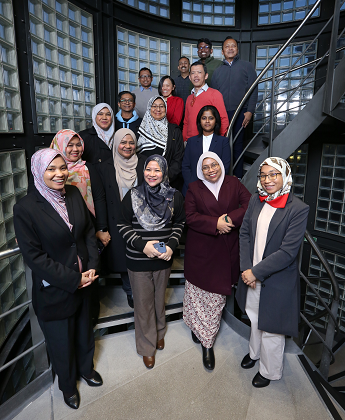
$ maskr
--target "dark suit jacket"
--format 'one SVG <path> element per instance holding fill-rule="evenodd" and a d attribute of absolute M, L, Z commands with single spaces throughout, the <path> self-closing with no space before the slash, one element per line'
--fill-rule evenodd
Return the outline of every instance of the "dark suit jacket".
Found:
<path fill-rule="evenodd" d="M 100 162 L 102 162 L 112 157 L 112 150 L 107 146 L 103 140 L 99 138 L 96 131 L 94 127 L 78 132 L 84 142 L 84 151 L 82 157 L 82 159 L 86 161 L 94 164 Z"/>
<path fill-rule="evenodd" d="M 227 295 L 231 295 L 232 285 L 238 281 L 239 273 L 239 230 L 251 196 L 249 192 L 236 177 L 226 175 L 218 196 L 218 201 L 202 181 L 198 180 L 190 184 L 187 192 L 185 201 L 186 221 L 188 228 L 185 252 L 184 273 L 187 280 L 196 286 L 209 292 Z M 218 217 L 226 213 L 232 220 L 235 227 L 230 233 L 221 235 L 217 231 Z"/>
<path fill-rule="evenodd" d="M 118 185 L 116 179 L 116 172 L 113 161 L 112 159 L 99 164 L 99 173 L 102 181 L 106 196 L 106 200 L 108 219 L 107 225 L 112 239 L 102 253 L 102 264 L 105 263 L 110 272 L 127 272 L 125 249 L 125 243 L 122 236 L 119 233 L 117 224 L 121 216 L 121 203 Z M 138 164 L 136 170 L 137 172 L 138 186 L 143 182 L 143 169 L 146 158 L 142 155 L 138 155 Z"/>
<path fill-rule="evenodd" d="M 200 157 L 203 153 L 203 138 L 202 134 L 188 139 L 182 163 L 182 173 L 184 180 L 182 192 L 185 197 L 187 190 L 189 184 L 197 180 L 197 164 Z M 214 134 L 210 146 L 209 151 L 216 153 L 221 159 L 224 165 L 226 175 L 229 171 L 230 167 L 230 151 L 229 138 Z"/>
<path fill-rule="evenodd" d="M 37 317 L 45 321 L 64 319 L 74 314 L 80 302 L 88 293 L 88 287 L 78 290 L 81 277 L 79 270 L 77 255 L 81 258 L 83 271 L 97 267 L 98 259 L 98 251 L 95 233 L 87 207 L 77 187 L 66 185 L 66 204 L 70 222 L 73 226 L 72 232 L 54 209 L 36 189 L 20 200 L 14 207 L 14 223 L 17 240 L 25 262 L 31 268 L 33 277 L 33 304 Z M 47 282 L 51 285 L 44 288 L 42 280 Z"/>
<path fill-rule="evenodd" d="M 306 228 L 309 206 L 290 193 L 285 208 L 278 208 L 273 216 L 269 226 L 265 248 L 262 261 L 253 267 L 253 259 L 257 220 L 265 202 L 260 202 L 258 194 L 254 194 L 251 199 L 240 230 L 240 271 L 251 269 L 256 278 L 262 282 L 259 311 L 259 329 L 271 333 L 282 334 L 294 336 L 298 336 L 298 327 L 300 307 L 300 280 L 297 256 Z M 246 298 L 248 287 L 241 279 L 238 285 L 236 298 L 242 311 L 245 311 Z"/>

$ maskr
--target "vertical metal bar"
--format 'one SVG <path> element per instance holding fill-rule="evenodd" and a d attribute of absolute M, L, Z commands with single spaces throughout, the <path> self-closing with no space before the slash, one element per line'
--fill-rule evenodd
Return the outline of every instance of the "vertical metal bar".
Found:
<path fill-rule="evenodd" d="M 233 166 L 234 162 L 233 155 L 233 131 L 231 130 L 229 139 L 230 147 L 230 155 L 231 159 L 230 160 L 230 164 L 229 175 L 233 176 Z"/>
<path fill-rule="evenodd" d="M 271 84 L 272 82 L 271 91 L 271 105 L 270 113 L 271 111 L 270 118 L 270 133 L 269 142 L 268 153 L 268 157 L 271 157 L 273 153 L 273 141 L 274 121 L 274 107 L 275 99 L 274 95 L 275 89 L 275 66 L 276 60 L 273 61 L 272 69 L 273 73 L 272 75 L 272 79 Z"/>
<path fill-rule="evenodd" d="M 327 382 L 328 380 L 329 369 L 332 357 L 330 353 L 327 349 L 325 345 L 323 347 L 320 365 L 319 368 L 320 373 Z M 328 323 L 326 331 L 325 343 L 328 347 L 332 349 L 334 340 L 335 330 L 335 325 L 333 320 L 329 315 L 328 319 Z M 331 311 L 336 320 L 337 319 L 339 303 L 337 300 L 333 300 L 331 308 Z"/>

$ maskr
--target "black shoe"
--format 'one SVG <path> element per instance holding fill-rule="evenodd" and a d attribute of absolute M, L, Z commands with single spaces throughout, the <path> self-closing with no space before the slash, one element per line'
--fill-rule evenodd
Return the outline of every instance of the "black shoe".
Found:
<path fill-rule="evenodd" d="M 194 331 L 191 331 L 192 339 L 194 343 L 199 344 L 200 344 L 200 341 L 193 332 Z"/>
<path fill-rule="evenodd" d="M 133 297 L 132 295 L 127 295 L 127 297 L 128 305 L 132 308 L 134 308 L 134 304 Z"/>
<path fill-rule="evenodd" d="M 270 380 L 264 377 L 258 372 L 255 376 L 252 381 L 252 385 L 257 388 L 262 388 L 267 386 L 270 384 Z"/>
<path fill-rule="evenodd" d="M 91 378 L 87 378 L 86 376 L 82 375 L 81 376 L 87 383 L 89 386 L 96 387 L 103 385 L 103 381 L 99 373 L 95 371 L 93 373 L 93 377 Z"/>
<path fill-rule="evenodd" d="M 75 394 L 70 397 L 66 397 L 64 393 L 63 394 L 64 400 L 66 404 L 67 405 L 71 408 L 74 409 L 78 409 L 80 405 L 80 396 L 78 390 L 77 390 Z"/>
<path fill-rule="evenodd" d="M 256 360 L 251 359 L 248 353 L 243 359 L 241 363 L 241 367 L 245 369 L 249 369 L 255 366 Z"/>
<path fill-rule="evenodd" d="M 206 347 L 202 346 L 203 356 L 203 363 L 205 368 L 209 370 L 213 370 L 215 366 L 215 359 L 213 349 L 213 347 L 209 348 L 204 348 Z"/>

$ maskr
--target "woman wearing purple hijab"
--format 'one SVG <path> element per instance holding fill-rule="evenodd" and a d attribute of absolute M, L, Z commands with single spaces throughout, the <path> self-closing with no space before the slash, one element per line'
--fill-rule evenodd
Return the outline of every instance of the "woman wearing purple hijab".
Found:
<path fill-rule="evenodd" d="M 94 230 L 87 207 L 77 187 L 65 184 L 69 175 L 66 162 L 59 151 L 51 149 L 41 149 L 32 156 L 31 165 L 35 188 L 14 206 L 14 222 L 17 240 L 25 262 L 32 271 L 33 286 L 32 293 L 32 303 L 41 328 L 45 337 L 47 349 L 53 368 L 59 379 L 59 388 L 63 392 L 64 400 L 69 407 L 77 409 L 80 403 L 80 398 L 76 384 L 79 375 L 91 386 L 102 386 L 102 378 L 93 368 L 94 342 L 90 313 L 89 285 L 98 277 L 95 270 L 98 260 L 98 253 Z"/>

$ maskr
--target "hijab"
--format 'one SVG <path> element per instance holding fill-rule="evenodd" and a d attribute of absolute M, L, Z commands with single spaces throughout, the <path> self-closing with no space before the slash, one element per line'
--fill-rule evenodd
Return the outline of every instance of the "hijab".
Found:
<path fill-rule="evenodd" d="M 129 134 L 132 138 L 135 143 L 135 147 L 137 145 L 137 141 L 136 136 L 133 131 L 127 128 L 121 128 L 115 132 L 114 140 L 113 155 L 114 164 L 116 172 L 116 179 L 119 189 L 119 191 L 121 202 L 123 198 L 123 188 L 130 189 L 134 186 L 137 176 L 136 168 L 138 163 L 138 158 L 136 154 L 128 159 L 124 158 L 118 151 L 119 144 L 124 137 Z"/>
<path fill-rule="evenodd" d="M 165 155 L 168 136 L 168 121 L 166 116 L 160 120 L 156 120 L 152 117 L 151 112 L 151 107 L 158 98 L 162 99 L 166 109 L 167 109 L 166 103 L 163 97 L 159 96 L 153 96 L 148 102 L 147 109 L 138 130 L 139 137 L 138 141 L 137 152 L 140 153 L 146 150 L 151 150 L 157 147 L 161 148 L 163 151 L 162 157 Z"/>
<path fill-rule="evenodd" d="M 174 211 L 174 204 L 173 197 L 176 190 L 170 186 L 168 176 L 168 167 L 166 159 L 159 155 L 153 155 L 146 159 L 144 167 L 144 172 L 150 161 L 156 161 L 161 169 L 163 176 L 161 183 L 154 187 L 150 187 L 145 180 L 140 186 L 132 188 L 131 193 L 132 206 L 134 213 L 137 218 L 139 223 L 145 230 L 152 231 L 156 231 L 165 227 L 170 221 Z"/>
<path fill-rule="evenodd" d="M 208 152 L 203 153 L 200 157 L 197 164 L 197 176 L 205 185 L 211 192 L 215 197 L 218 202 L 218 197 L 220 189 L 223 183 L 225 175 L 225 169 L 222 161 L 218 155 L 216 153 L 208 151 Z M 202 170 L 203 163 L 204 162 L 202 161 L 207 158 L 211 158 L 215 160 L 219 165 L 221 169 L 221 175 L 217 182 L 213 183 L 207 180 L 206 179 Z"/>
<path fill-rule="evenodd" d="M 43 177 L 46 170 L 49 165 L 56 157 L 61 156 L 65 162 L 63 155 L 59 151 L 50 149 L 51 148 L 46 148 L 37 151 L 32 157 L 31 162 L 31 171 L 33 175 L 34 179 L 34 184 L 39 193 L 43 196 L 59 215 L 63 220 L 71 231 L 73 227 L 69 222 L 69 218 L 65 201 L 64 196 L 65 190 L 60 191 L 49 188 L 46 184 Z"/>
<path fill-rule="evenodd" d="M 287 161 L 281 158 L 277 157 L 271 157 L 264 160 L 259 167 L 257 188 L 260 197 L 260 201 L 264 201 L 268 204 L 274 207 L 279 208 L 284 208 L 285 206 L 291 189 L 292 183 L 291 167 Z M 259 175 L 260 177 L 261 168 L 265 165 L 269 165 L 276 169 L 282 174 L 283 182 L 283 187 L 279 190 L 273 194 L 269 194 L 263 189 Z"/>
<path fill-rule="evenodd" d="M 113 139 L 115 130 L 114 121 L 114 114 L 112 109 L 108 104 L 104 103 L 99 103 L 93 108 L 92 113 L 92 120 L 93 126 L 95 129 L 99 138 L 111 149 L 113 144 Z M 111 115 L 111 124 L 108 130 L 104 130 L 97 124 L 96 119 L 97 114 L 104 108 L 107 108 L 109 111 Z"/>
<path fill-rule="evenodd" d="M 68 168 L 69 176 L 66 184 L 76 186 L 79 190 L 90 212 L 95 216 L 95 210 L 91 187 L 90 174 L 85 162 L 81 158 L 77 161 L 73 162 L 67 158 L 66 148 L 73 137 L 77 136 L 81 142 L 84 152 L 84 143 L 80 135 L 72 130 L 66 129 L 59 131 L 55 136 L 49 148 L 59 151 L 63 156 Z"/>

